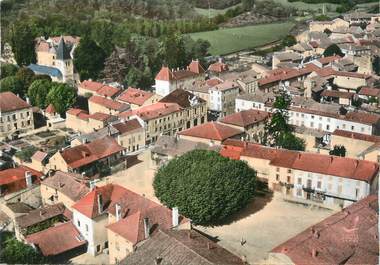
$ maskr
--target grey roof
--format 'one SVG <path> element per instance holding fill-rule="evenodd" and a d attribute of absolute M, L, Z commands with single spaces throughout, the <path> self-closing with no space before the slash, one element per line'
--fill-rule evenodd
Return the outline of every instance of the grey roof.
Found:
<path fill-rule="evenodd" d="M 177 156 L 196 149 L 211 150 L 216 150 L 220 147 L 214 146 L 210 146 L 206 144 L 202 143 L 195 142 L 188 140 L 182 139 L 178 139 L 174 136 L 161 135 L 157 140 L 155 145 L 151 151 L 153 153 L 159 154 L 160 155 L 173 156 Z"/>
<path fill-rule="evenodd" d="M 265 103 L 270 99 L 274 99 L 275 98 L 275 94 L 273 92 L 265 93 L 260 91 L 256 91 L 254 94 L 248 93 L 244 93 L 237 96 L 238 100 L 239 99 L 250 101 Z"/>
<path fill-rule="evenodd" d="M 56 49 L 56 59 L 63 60 L 71 59 L 70 51 L 66 45 L 62 36 L 59 42 L 58 47 Z"/>
<path fill-rule="evenodd" d="M 22 216 L 16 217 L 16 222 L 20 228 L 26 228 L 45 221 L 54 217 L 62 215 L 66 209 L 63 203 L 57 203 L 59 204 L 50 205 L 37 209 L 31 211 L 27 214 Z"/>
<path fill-rule="evenodd" d="M 193 230 L 176 230 L 164 231 L 160 230 L 147 240 L 125 259 L 120 263 L 130 265 L 139 264 L 152 265 L 150 264 L 171 265 L 228 265 L 245 264 L 242 259 L 225 249 L 203 235 Z"/>
<path fill-rule="evenodd" d="M 29 212 L 34 209 L 30 206 L 24 203 L 20 202 L 15 202 L 17 203 L 7 203 L 6 206 L 15 213 L 29 213 Z"/>
<path fill-rule="evenodd" d="M 113 136 L 118 134 L 119 132 L 117 129 L 112 126 L 109 126 L 102 128 L 97 131 L 85 134 L 80 135 L 75 137 L 73 140 L 77 139 L 78 140 L 84 143 L 91 142 L 97 139 L 99 139 L 103 138 L 107 136 Z"/>

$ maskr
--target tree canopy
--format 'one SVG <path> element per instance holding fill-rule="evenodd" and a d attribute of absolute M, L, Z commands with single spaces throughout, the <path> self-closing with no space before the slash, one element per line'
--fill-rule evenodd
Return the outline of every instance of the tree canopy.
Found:
<path fill-rule="evenodd" d="M 275 110 L 272 114 L 271 119 L 266 123 L 265 128 L 265 132 L 263 136 L 262 143 L 287 149 L 292 150 L 298 150 L 302 151 L 305 150 L 305 144 L 304 140 L 295 136 L 293 132 L 293 128 L 288 122 L 289 119 L 288 110 L 291 100 L 290 96 L 283 90 L 276 98 L 274 105 Z"/>
<path fill-rule="evenodd" d="M 57 112 L 58 113 L 62 115 L 64 115 L 67 110 L 76 102 L 76 97 L 77 95 L 75 89 L 71 86 L 67 84 L 61 83 L 56 83 L 54 82 L 47 96 L 47 104 L 52 104 Z"/>
<path fill-rule="evenodd" d="M 93 79 L 97 79 L 101 71 L 103 70 L 106 57 L 106 54 L 103 49 L 96 44 L 96 42 L 91 39 L 87 36 L 83 37 L 80 42 L 80 43 L 74 52 L 74 64 L 80 76 L 81 80 L 89 79 L 89 78 Z"/>
<path fill-rule="evenodd" d="M 28 23 L 16 23 L 13 27 L 11 33 L 11 44 L 15 59 L 18 65 L 22 66 L 26 66 L 32 63 L 36 62 L 35 44 L 34 41 L 35 37 L 31 28 Z"/>
<path fill-rule="evenodd" d="M 1 74 L 0 78 L 4 78 L 6 77 L 15 75 L 18 70 L 18 66 L 13 64 L 2 63 L 1 66 L 0 74 Z"/>
<path fill-rule="evenodd" d="M 47 97 L 48 94 L 53 84 L 53 83 L 48 80 L 44 79 L 39 79 L 41 80 L 35 80 L 30 86 L 28 90 L 28 96 L 32 105 L 44 109 L 48 106 Z"/>
<path fill-rule="evenodd" d="M 9 76 L 0 80 L 0 92 L 10 91 L 17 95 L 22 96 L 20 97 L 24 96 L 24 87 L 22 82 L 15 76 Z"/>
<path fill-rule="evenodd" d="M 341 50 L 338 45 L 334 44 L 331 45 L 325 49 L 324 53 L 322 54 L 326 57 L 338 55 L 342 57 L 344 56 L 344 54 Z"/>
<path fill-rule="evenodd" d="M 216 151 L 194 150 L 172 160 L 168 164 L 161 167 L 156 174 L 153 185 L 156 195 L 163 203 L 169 207 L 178 207 L 181 214 L 191 219 L 195 224 L 208 225 L 213 225 L 221 223 L 228 217 L 247 205 L 253 197 L 255 191 L 256 181 L 256 172 L 252 169 L 243 161 L 232 160 L 220 156 Z"/>
<path fill-rule="evenodd" d="M 332 155 L 344 157 L 346 156 L 346 148 L 342 145 L 335 145 L 332 150 L 329 151 L 329 154 Z"/>

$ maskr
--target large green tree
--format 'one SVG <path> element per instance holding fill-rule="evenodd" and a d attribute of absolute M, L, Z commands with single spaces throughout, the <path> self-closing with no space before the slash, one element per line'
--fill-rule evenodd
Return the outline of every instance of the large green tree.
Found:
<path fill-rule="evenodd" d="M 0 253 L 0 263 L 11 264 L 39 264 L 48 262 L 46 258 L 39 253 L 31 246 L 18 241 L 15 237 L 6 235 L 6 238 L 1 240 Z M 3 233 L 2 237 L 3 236 L 7 233 Z"/>
<path fill-rule="evenodd" d="M 162 58 L 163 62 L 170 68 L 183 67 L 187 62 L 186 50 L 185 46 L 184 37 L 179 33 L 174 32 L 170 32 L 165 36 L 161 39 L 159 46 L 159 53 Z"/>
<path fill-rule="evenodd" d="M 81 81 L 89 78 L 93 79 L 97 79 L 101 71 L 104 67 L 104 63 L 106 58 L 106 54 L 102 48 L 97 45 L 95 41 L 86 36 L 80 41 L 80 43 L 74 52 L 74 64 L 76 68 L 79 73 Z"/>
<path fill-rule="evenodd" d="M 341 50 L 338 45 L 334 44 L 331 45 L 325 49 L 324 53 L 322 54 L 326 57 L 338 55 L 342 57 L 344 56 L 344 54 Z"/>
<path fill-rule="evenodd" d="M 23 83 L 15 76 L 9 76 L 0 80 L 0 92 L 10 91 L 19 96 L 23 97 L 25 92 L 24 89 Z"/>
<path fill-rule="evenodd" d="M 213 225 L 223 223 L 227 218 L 247 205 L 253 197 L 255 191 L 256 181 L 256 172 L 242 161 L 232 160 L 220 156 L 217 152 L 202 150 L 194 150 L 172 160 L 167 164 L 161 167 L 155 176 L 153 186 L 156 194 L 160 201 L 169 207 L 178 207 L 181 214 L 191 219 L 195 224 L 208 225 Z"/>
<path fill-rule="evenodd" d="M 332 150 L 329 151 L 330 156 L 331 155 L 345 157 L 346 155 L 346 148 L 342 145 L 335 145 Z"/>
<path fill-rule="evenodd" d="M 15 59 L 18 65 L 25 66 L 36 62 L 35 43 L 35 37 L 31 28 L 28 23 L 19 22 L 13 25 L 11 32 L 11 44 Z"/>
<path fill-rule="evenodd" d="M 52 104 L 57 112 L 62 115 L 64 115 L 67 110 L 76 102 L 76 93 L 75 88 L 67 84 L 61 83 L 56 83 L 54 82 L 47 96 L 47 104 Z"/>
<path fill-rule="evenodd" d="M 47 101 L 47 96 L 53 84 L 53 83 L 48 80 L 44 79 L 40 79 L 42 80 L 35 80 L 30 86 L 28 90 L 28 96 L 32 105 L 43 109 L 47 107 L 48 106 Z"/>
<path fill-rule="evenodd" d="M 18 70 L 18 66 L 13 64 L 3 63 L 1 64 L 0 77 L 0 78 L 4 78 L 10 76 L 14 76 L 17 72 Z"/>
<path fill-rule="evenodd" d="M 34 72 L 30 69 L 26 67 L 22 67 L 17 71 L 16 76 L 22 83 L 24 87 L 23 89 L 25 93 L 26 93 L 31 83 L 32 83 L 35 76 Z"/>

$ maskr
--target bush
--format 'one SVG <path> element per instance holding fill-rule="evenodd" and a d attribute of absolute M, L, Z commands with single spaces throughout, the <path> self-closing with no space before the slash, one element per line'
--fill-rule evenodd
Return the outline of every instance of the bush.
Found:
<path fill-rule="evenodd" d="M 169 207 L 178 207 L 181 214 L 191 219 L 195 224 L 208 225 L 213 225 L 222 223 L 228 217 L 247 205 L 253 197 L 255 191 L 256 181 L 256 172 L 248 166 L 245 162 L 233 160 L 220 156 L 216 151 L 194 150 L 172 160 L 166 165 L 160 168 L 156 175 L 153 183 L 155 194 L 163 203 Z"/>

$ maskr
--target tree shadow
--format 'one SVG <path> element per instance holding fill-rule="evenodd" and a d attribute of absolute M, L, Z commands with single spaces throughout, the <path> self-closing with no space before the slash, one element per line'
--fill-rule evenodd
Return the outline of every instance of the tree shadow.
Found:
<path fill-rule="evenodd" d="M 256 213 L 264 208 L 268 203 L 272 201 L 273 197 L 273 193 L 271 192 L 265 192 L 267 193 L 262 193 L 262 195 L 257 195 L 244 207 L 235 213 L 228 217 L 223 220 L 223 221 L 213 225 L 214 226 L 219 226 L 228 225 L 235 222 L 248 217 Z"/>

